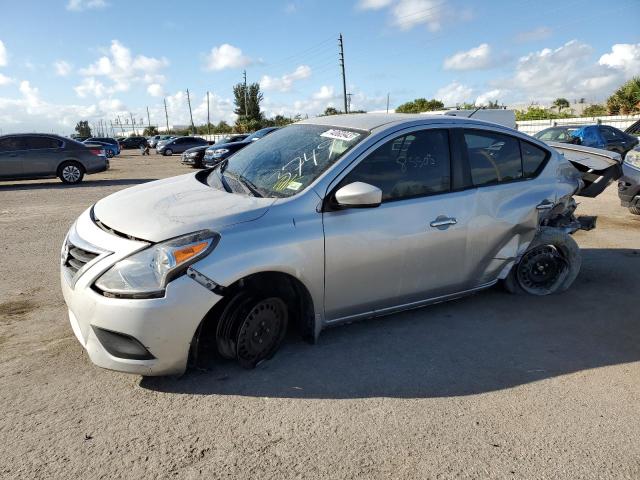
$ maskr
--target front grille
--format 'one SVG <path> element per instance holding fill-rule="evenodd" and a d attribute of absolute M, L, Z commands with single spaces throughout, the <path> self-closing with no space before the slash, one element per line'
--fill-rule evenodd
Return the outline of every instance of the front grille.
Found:
<path fill-rule="evenodd" d="M 68 241 L 65 249 L 66 253 L 66 257 L 63 265 L 75 276 L 79 270 L 80 270 L 87 264 L 96 258 L 100 254 L 79 248 Z"/>

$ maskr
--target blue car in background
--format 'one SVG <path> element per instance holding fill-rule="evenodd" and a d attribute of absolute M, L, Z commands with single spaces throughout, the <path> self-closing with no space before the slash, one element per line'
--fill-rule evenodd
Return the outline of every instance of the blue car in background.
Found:
<path fill-rule="evenodd" d="M 606 125 L 599 125 L 567 125 L 551 127 L 537 133 L 533 136 L 545 142 L 551 141 L 563 143 L 572 143 L 594 148 L 599 148 L 619 153 L 623 157 L 638 144 L 638 138 L 613 127 Z"/>
<path fill-rule="evenodd" d="M 117 155 L 119 155 L 120 151 L 119 145 L 115 145 L 110 143 L 94 140 L 88 139 L 82 143 L 95 145 L 97 144 L 100 145 L 104 148 L 107 158 L 112 158 Z"/>

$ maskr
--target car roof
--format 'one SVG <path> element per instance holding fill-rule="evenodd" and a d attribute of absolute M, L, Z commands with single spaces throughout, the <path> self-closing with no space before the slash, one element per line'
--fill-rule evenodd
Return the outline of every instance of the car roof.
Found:
<path fill-rule="evenodd" d="M 366 113 L 362 114 L 348 114 L 324 116 L 306 119 L 296 123 L 301 124 L 324 125 L 329 126 L 369 131 L 383 127 L 389 127 L 407 122 L 418 121 L 425 123 L 438 123 L 467 124 L 471 123 L 479 125 L 505 128 L 504 126 L 490 122 L 466 117 L 459 117 L 451 115 L 421 114 L 383 113 Z"/>
<path fill-rule="evenodd" d="M 56 134 L 40 133 L 13 133 L 11 134 L 0 135 L 0 138 L 11 137 L 31 136 L 35 136 L 52 137 L 60 139 L 67 139 L 76 140 L 70 137 L 60 137 L 62 136 Z"/>

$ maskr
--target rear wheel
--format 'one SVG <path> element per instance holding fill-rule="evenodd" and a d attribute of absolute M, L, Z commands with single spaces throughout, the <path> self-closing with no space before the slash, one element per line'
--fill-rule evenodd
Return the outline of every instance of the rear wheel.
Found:
<path fill-rule="evenodd" d="M 171 156 L 173 152 L 171 149 L 165 149 L 163 153 L 164 153 L 165 156 Z"/>
<path fill-rule="evenodd" d="M 84 174 L 84 167 L 80 163 L 72 161 L 68 161 L 61 164 L 58 170 L 58 176 L 63 183 L 68 184 L 76 184 L 81 182 L 83 178 Z"/>
<path fill-rule="evenodd" d="M 560 230 L 552 228 L 543 228 L 533 241 L 518 263 L 514 266 L 504 282 L 506 289 L 512 293 L 518 294 L 547 295 L 562 292 L 568 289 L 578 275 L 581 265 L 581 256 L 579 248 L 574 239 L 568 234 Z"/>
<path fill-rule="evenodd" d="M 236 359 L 242 367 L 250 369 L 273 356 L 280 345 L 287 331 L 288 317 L 288 309 L 286 303 L 278 296 L 258 296 L 248 292 L 240 292 L 230 300 L 223 311 L 216 329 L 216 343 L 219 354 L 223 357 L 229 359 Z"/>
<path fill-rule="evenodd" d="M 631 213 L 635 215 L 640 215 L 640 207 L 632 206 L 633 207 L 629 207 L 630 214 Z"/>

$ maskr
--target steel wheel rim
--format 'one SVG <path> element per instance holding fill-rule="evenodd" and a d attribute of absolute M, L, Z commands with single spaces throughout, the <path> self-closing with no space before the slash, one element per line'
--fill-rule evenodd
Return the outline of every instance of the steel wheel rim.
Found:
<path fill-rule="evenodd" d="M 81 173 L 78 167 L 73 165 L 68 165 L 63 168 L 62 173 L 63 178 L 67 181 L 73 183 L 77 182 L 79 180 Z"/>
<path fill-rule="evenodd" d="M 517 272 L 517 277 L 520 284 L 525 290 L 531 291 L 550 290 L 560 282 L 566 274 L 568 265 L 565 259 L 555 246 L 551 245 L 544 245 L 535 248 L 525 253 L 518 265 Z"/>
<path fill-rule="evenodd" d="M 278 298 L 273 297 L 262 300 L 254 305 L 246 315 L 238 332 L 237 349 L 237 358 L 242 365 L 249 366 L 254 366 L 261 361 L 268 358 L 274 353 L 285 333 L 287 321 L 287 308 L 284 302 Z"/>

